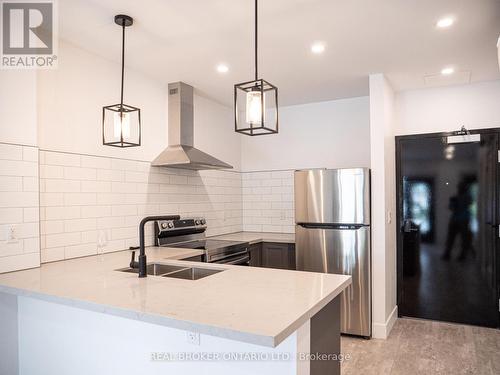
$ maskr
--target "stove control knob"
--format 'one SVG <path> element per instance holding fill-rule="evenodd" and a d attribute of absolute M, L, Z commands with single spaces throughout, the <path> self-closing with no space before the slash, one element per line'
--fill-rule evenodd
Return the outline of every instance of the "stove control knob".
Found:
<path fill-rule="evenodd" d="M 206 220 L 205 219 L 201 219 L 201 224 L 204 225 L 206 224 Z"/>
<path fill-rule="evenodd" d="M 195 220 L 195 225 L 200 225 L 201 224 L 200 220 Z"/>
<path fill-rule="evenodd" d="M 168 228 L 173 228 L 174 226 L 173 222 L 168 222 Z"/>
<path fill-rule="evenodd" d="M 167 227 L 168 226 L 166 222 L 162 222 L 164 223 L 161 223 L 161 227 L 162 229 L 166 229 Z"/>

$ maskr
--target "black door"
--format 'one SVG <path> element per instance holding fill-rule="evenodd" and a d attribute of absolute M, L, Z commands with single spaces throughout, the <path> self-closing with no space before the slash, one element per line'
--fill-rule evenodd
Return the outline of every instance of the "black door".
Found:
<path fill-rule="evenodd" d="M 445 134 L 397 137 L 398 221 L 400 225 L 398 236 L 398 302 L 400 315 L 412 317 L 492 327 L 499 327 L 499 283 L 497 278 L 499 226 L 497 205 L 498 177 L 498 134 L 493 131 L 478 132 L 481 141 L 463 143 L 452 143 Z"/>

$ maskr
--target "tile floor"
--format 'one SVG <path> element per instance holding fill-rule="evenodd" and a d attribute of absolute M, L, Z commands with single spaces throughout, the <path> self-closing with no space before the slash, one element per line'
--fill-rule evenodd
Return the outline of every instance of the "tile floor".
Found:
<path fill-rule="evenodd" d="M 453 374 L 496 375 L 500 374 L 500 330 L 423 320 L 403 319 L 398 319 L 387 340 L 367 340 L 349 337 L 342 337 L 342 351 L 345 355 L 350 353 L 350 359 L 343 362 L 342 367 L 342 375 L 388 374 L 392 375 L 401 374 L 407 375 L 420 374 Z"/>

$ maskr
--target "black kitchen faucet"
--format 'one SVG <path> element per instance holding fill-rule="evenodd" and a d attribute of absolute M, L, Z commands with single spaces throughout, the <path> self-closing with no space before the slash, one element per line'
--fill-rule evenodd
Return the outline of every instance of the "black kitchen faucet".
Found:
<path fill-rule="evenodd" d="M 130 268 L 138 268 L 138 274 L 139 278 L 146 277 L 147 275 L 146 267 L 147 263 L 145 251 L 145 239 L 144 232 L 145 224 L 151 221 L 166 220 L 177 220 L 181 219 L 179 215 L 167 215 L 165 216 L 149 216 L 142 219 L 139 225 L 139 246 L 140 254 L 139 252 L 138 262 L 134 262 L 134 256 L 135 252 L 132 253 L 132 260 L 130 264 Z"/>

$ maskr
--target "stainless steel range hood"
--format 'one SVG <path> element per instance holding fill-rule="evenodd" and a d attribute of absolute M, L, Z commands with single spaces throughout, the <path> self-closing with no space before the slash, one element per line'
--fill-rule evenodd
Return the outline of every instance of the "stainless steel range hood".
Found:
<path fill-rule="evenodd" d="M 193 87 L 182 82 L 177 82 L 168 84 L 168 146 L 157 158 L 153 160 L 152 165 L 195 170 L 216 169 L 229 169 L 234 167 L 226 163 L 193 147 L 194 133 L 194 98 Z"/>

